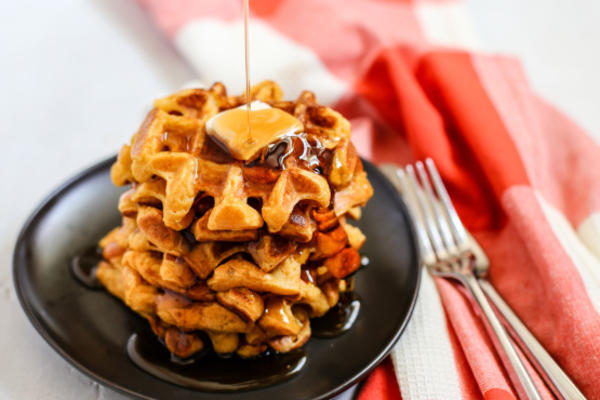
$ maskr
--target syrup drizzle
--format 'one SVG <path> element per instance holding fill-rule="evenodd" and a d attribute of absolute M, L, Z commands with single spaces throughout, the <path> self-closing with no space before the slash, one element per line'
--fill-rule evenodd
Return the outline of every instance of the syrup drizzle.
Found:
<path fill-rule="evenodd" d="M 286 160 L 291 157 L 295 157 L 301 166 L 317 173 L 323 173 L 323 165 L 327 164 L 326 159 L 330 152 L 325 148 L 317 137 L 300 132 L 286 135 L 279 140 L 267 146 L 263 153 L 257 161 L 263 162 L 271 168 L 286 169 Z"/>
<path fill-rule="evenodd" d="M 246 103 L 247 125 L 248 128 L 247 133 L 247 143 L 253 143 L 254 141 L 251 130 L 250 115 L 251 108 L 250 85 L 249 57 L 248 35 L 249 13 L 249 0 L 244 0 L 243 4 L 244 14 L 244 36 L 245 62 L 246 96 Z"/>

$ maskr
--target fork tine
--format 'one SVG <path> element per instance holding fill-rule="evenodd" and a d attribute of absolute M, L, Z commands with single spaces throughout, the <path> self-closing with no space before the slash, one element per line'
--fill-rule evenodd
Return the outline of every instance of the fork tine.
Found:
<path fill-rule="evenodd" d="M 434 163 L 431 158 L 427 158 L 425 161 L 430 175 L 432 178 L 434 186 L 442 204 L 444 211 L 452 229 L 457 246 L 462 250 L 467 246 L 467 236 L 466 231 L 450 199 L 446 189 Z"/>
<path fill-rule="evenodd" d="M 458 250 L 456 245 L 447 219 L 444 212 L 442 211 L 440 203 L 438 202 L 434 193 L 427 173 L 422 162 L 418 161 L 415 165 L 422 185 L 427 196 L 425 196 L 429 206 L 435 216 L 436 223 L 441 236 L 446 246 L 448 253 L 453 254 L 457 254 Z"/>
<path fill-rule="evenodd" d="M 397 181 L 404 196 L 405 202 L 411 213 L 415 218 L 413 218 L 415 230 L 417 234 L 422 261 L 425 265 L 429 266 L 436 262 L 436 257 L 425 227 L 425 219 L 419 208 L 415 197 L 416 193 L 413 186 L 407 178 L 406 174 L 401 168 L 397 168 L 395 172 L 396 172 Z"/>
<path fill-rule="evenodd" d="M 439 261 L 445 260 L 448 255 L 435 222 L 435 218 L 429 206 L 424 193 L 420 188 L 420 185 L 417 180 L 414 169 L 412 165 L 409 165 L 405 168 L 409 179 L 408 180 L 413 186 L 419 208 L 421 211 L 425 221 L 425 225 L 434 250 Z"/>

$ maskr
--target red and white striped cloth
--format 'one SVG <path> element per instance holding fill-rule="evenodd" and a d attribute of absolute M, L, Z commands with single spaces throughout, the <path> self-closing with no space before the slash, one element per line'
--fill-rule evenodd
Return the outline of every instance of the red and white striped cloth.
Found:
<path fill-rule="evenodd" d="M 519 63 L 511 58 L 479 54 L 459 1 L 345 0 L 251 0 L 250 48 L 252 81 L 272 79 L 281 84 L 287 97 L 292 98 L 305 88 L 314 91 L 321 102 L 331 104 L 353 121 L 353 139 L 362 156 L 377 162 L 404 163 L 430 156 L 436 161 L 463 221 L 483 247 L 491 262 L 491 279 L 497 290 L 590 399 L 600 398 L 600 147 L 561 113 L 532 92 Z M 517 398 L 485 331 L 457 286 L 425 276 L 413 319 L 389 358 L 370 375 L 361 391 L 359 399 L 509 399 Z M 222 80 L 234 94 L 243 90 L 242 0 L 139 0 L 205 83 Z M 543 397 L 552 398 L 548 390 L 542 387 Z"/>

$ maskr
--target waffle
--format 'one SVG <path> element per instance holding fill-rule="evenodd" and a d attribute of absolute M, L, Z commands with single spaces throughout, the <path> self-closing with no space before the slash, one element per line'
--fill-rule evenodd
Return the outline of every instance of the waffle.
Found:
<path fill-rule="evenodd" d="M 218 83 L 207 89 L 185 90 L 157 100 L 129 144 L 123 146 L 111 171 L 111 179 L 117 186 L 130 185 L 117 204 L 123 221 L 99 242 L 104 256 L 97 269 L 97 277 L 107 290 L 148 321 L 153 331 L 176 357 L 189 357 L 210 345 L 216 353 L 236 353 L 242 357 L 254 357 L 270 349 L 285 353 L 303 345 L 311 336 L 310 319 L 323 315 L 338 302 L 340 292 L 350 288 L 349 278 L 360 266 L 359 250 L 366 239 L 362 232 L 347 220 L 360 218 L 360 209 L 372 195 L 372 189 L 350 138 L 350 123 L 331 108 L 318 105 L 313 94 L 305 90 L 296 101 L 283 101 L 281 89 L 274 82 L 266 81 L 251 88 L 252 98 L 289 113 L 302 123 L 303 131 L 270 144 L 247 161 L 236 160 L 206 134 L 206 123 L 215 114 L 244 104 L 241 96 L 228 96 L 224 86 Z"/>

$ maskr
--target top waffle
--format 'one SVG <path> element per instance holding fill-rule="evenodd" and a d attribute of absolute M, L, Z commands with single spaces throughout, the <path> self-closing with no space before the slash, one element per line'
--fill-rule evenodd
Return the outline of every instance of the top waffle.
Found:
<path fill-rule="evenodd" d="M 339 216 L 356 211 L 356 207 L 364 205 L 373 193 L 355 149 L 350 141 L 350 124 L 344 117 L 330 108 L 318 105 L 313 94 L 305 90 L 295 102 L 282 101 L 282 91 L 274 82 L 266 81 L 252 87 L 252 97 L 291 114 L 301 121 L 305 131 L 296 137 L 285 137 L 267 147 L 252 160 L 245 162 L 235 160 L 206 134 L 205 126 L 208 119 L 220 112 L 243 104 L 243 98 L 228 96 L 223 85 L 218 83 L 207 90 L 197 89 L 185 90 L 156 101 L 129 145 L 124 145 L 111 171 L 112 181 L 117 185 L 132 184 L 132 188 L 121 197 L 119 208 L 123 215 L 136 217 L 139 208 L 150 205 L 162 209 L 162 222 L 171 232 L 188 228 L 198 242 L 215 241 L 242 242 L 256 239 L 263 226 L 271 233 L 302 242 L 311 241 L 317 222 L 310 216 L 314 208 L 330 208 Z"/>

